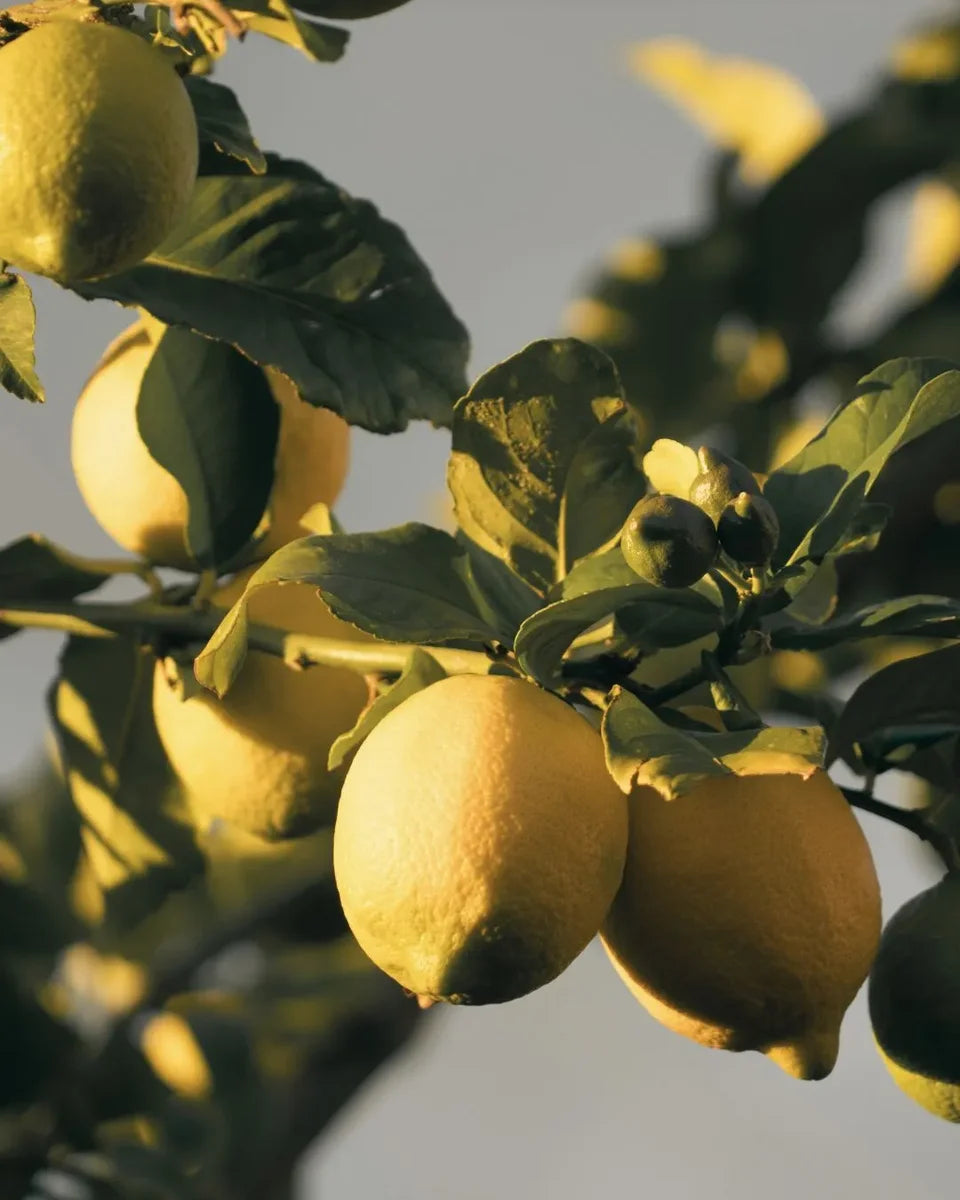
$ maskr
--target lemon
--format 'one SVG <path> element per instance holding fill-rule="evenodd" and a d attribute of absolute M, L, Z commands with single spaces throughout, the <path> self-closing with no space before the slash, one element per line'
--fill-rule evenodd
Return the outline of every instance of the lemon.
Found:
<path fill-rule="evenodd" d="M 444 679 L 409 698 L 379 723 L 358 750 L 345 781 L 334 833 L 334 871 L 346 919 L 360 946 L 381 969 L 419 997 L 469 1004 L 509 1001 L 550 981 L 568 966 L 596 933 L 620 881 L 626 845 L 626 800 L 607 773 L 599 733 L 567 704 L 530 683 L 506 676 L 468 676 Z"/>
<path fill-rule="evenodd" d="M 71 457 L 79 490 L 98 523 L 125 549 L 156 564 L 190 570 L 195 567 L 184 540 L 189 515 L 187 497 L 178 481 L 151 456 L 138 431 L 136 409 L 140 386 L 156 344 L 146 326 L 136 321 L 109 346 L 80 396 L 72 418 Z M 280 424 L 275 462 L 275 481 L 269 503 L 270 529 L 256 551 L 263 556 L 309 531 L 299 525 L 300 517 L 317 502 L 333 503 L 344 485 L 349 457 L 349 426 L 336 413 L 301 402 L 295 388 L 284 376 L 268 370 L 272 392 L 280 407 Z"/>
<path fill-rule="evenodd" d="M 154 685 L 154 710 L 158 733 L 172 767 L 184 787 L 192 811 L 201 827 L 218 818 L 267 840 L 302 835 L 333 819 L 344 770 L 327 771 L 327 755 L 334 740 L 352 727 L 369 696 L 365 678 L 350 670 L 319 665 L 297 672 L 266 652 L 250 651 L 234 685 L 222 700 L 207 692 L 184 699 L 168 681 L 162 662 L 156 665 Z M 367 639 L 367 635 L 334 617 L 313 588 L 303 583 L 268 586 L 253 594 L 248 609 L 251 621 L 313 635 L 344 639 Z M 214 594 L 213 604 L 226 609 L 238 598 L 249 576 L 249 570 Z"/>
<path fill-rule="evenodd" d="M 804 1079 L 824 1078 L 835 1064 L 842 1016 L 869 971 L 880 932 L 880 894 L 869 847 L 842 794 L 823 772 L 806 780 L 794 775 L 723 776 L 704 781 L 686 795 L 669 803 L 651 789 L 638 789 L 630 798 L 630 834 L 623 883 L 600 934 L 609 957 L 629 989 L 651 1014 L 669 1028 L 711 1048 L 762 1051 L 791 1075 Z"/>
<path fill-rule="evenodd" d="M 120 272 L 136 263 L 156 247 L 184 214 L 196 179 L 198 163 L 198 129 L 188 94 L 167 58 L 137 35 L 114 26 L 60 19 L 43 24 L 19 36 L 0 50 L 0 257 L 24 269 L 65 281 L 89 279 Z"/>
<path fill-rule="evenodd" d="M 714 562 L 718 549 L 717 531 L 713 522 L 701 509 L 689 501 L 672 495 L 664 494 L 650 496 L 640 501 L 631 512 L 624 526 L 620 544 L 624 558 L 633 571 L 644 580 L 658 586 L 677 588 L 689 586 L 701 578 Z"/>
<path fill-rule="evenodd" d="M 760 494 L 760 487 L 754 474 L 740 462 L 708 446 L 701 446 L 697 453 L 700 471 L 690 485 L 689 500 L 704 511 L 715 523 L 719 521 L 725 508 L 742 493 L 756 496 Z"/>
<path fill-rule="evenodd" d="M 780 533 L 779 519 L 771 504 L 762 496 L 741 492 L 722 512 L 717 525 L 719 542 L 724 551 L 738 563 L 748 566 L 762 566 L 769 562 L 776 548 Z"/>
<path fill-rule="evenodd" d="M 953 873 L 903 906 L 886 925 L 871 974 L 868 993 L 871 1022 L 879 1051 L 896 1084 L 913 1100 L 932 1113 L 948 1121 L 960 1123 L 960 940 L 956 934 L 960 925 L 960 874 Z"/>

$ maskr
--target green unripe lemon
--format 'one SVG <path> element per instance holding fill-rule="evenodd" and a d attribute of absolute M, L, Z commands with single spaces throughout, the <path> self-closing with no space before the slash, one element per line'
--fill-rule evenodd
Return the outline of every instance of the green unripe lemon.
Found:
<path fill-rule="evenodd" d="M 886 925 L 870 977 L 868 995 L 870 1016 L 877 1045 L 887 1068 L 902 1091 L 928 1111 L 948 1121 L 960 1123 L 960 874 L 953 873 L 903 906 Z"/>
<path fill-rule="evenodd" d="M 742 463 L 710 447 L 701 446 L 697 453 L 700 469 L 690 486 L 689 499 L 711 517 L 714 522 L 718 522 L 725 508 L 741 493 L 745 492 L 752 495 L 760 495 L 760 487 L 752 472 Z"/>
<path fill-rule="evenodd" d="M 140 261 L 164 239 L 186 210 L 198 172 L 198 135 L 194 112 L 184 85 L 163 53 L 138 36 L 112 25 L 55 19 L 22 34 L 0 50 L 0 258 L 24 269 L 65 281 L 90 279 L 118 273 Z"/>
<path fill-rule="evenodd" d="M 701 578 L 714 562 L 718 547 L 716 527 L 704 511 L 689 501 L 665 494 L 647 497 L 634 507 L 625 525 L 621 539 L 621 547 L 625 560 L 634 572 L 645 580 L 659 586 L 678 588 L 689 586 Z"/>
<path fill-rule="evenodd" d="M 720 545 L 727 554 L 736 561 L 746 566 L 760 566 L 769 562 L 779 540 L 780 528 L 776 513 L 771 504 L 763 496 L 742 492 L 722 512 L 717 526 Z"/>

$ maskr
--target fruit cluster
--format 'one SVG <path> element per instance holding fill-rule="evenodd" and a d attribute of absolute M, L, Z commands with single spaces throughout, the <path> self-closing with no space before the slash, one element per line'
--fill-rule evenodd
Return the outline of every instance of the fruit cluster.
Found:
<path fill-rule="evenodd" d="M 747 467 L 717 450 L 704 446 L 698 451 L 699 472 L 692 481 L 687 498 L 670 494 L 654 494 L 638 502 L 624 528 L 621 541 L 624 558 L 639 577 L 657 586 L 680 588 L 694 584 L 713 566 L 721 552 L 741 567 L 756 568 L 766 565 L 774 553 L 779 536 L 779 523 L 774 509 L 763 496 L 756 477 Z"/>

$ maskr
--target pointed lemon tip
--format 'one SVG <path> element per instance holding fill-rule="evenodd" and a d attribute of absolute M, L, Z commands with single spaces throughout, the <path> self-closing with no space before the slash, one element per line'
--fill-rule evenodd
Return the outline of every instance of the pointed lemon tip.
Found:
<path fill-rule="evenodd" d="M 839 1049 L 839 1030 L 821 1030 L 810 1032 L 794 1041 L 771 1047 L 764 1053 L 777 1065 L 788 1074 L 797 1079 L 811 1081 L 821 1080 L 830 1074 L 837 1060 Z"/>

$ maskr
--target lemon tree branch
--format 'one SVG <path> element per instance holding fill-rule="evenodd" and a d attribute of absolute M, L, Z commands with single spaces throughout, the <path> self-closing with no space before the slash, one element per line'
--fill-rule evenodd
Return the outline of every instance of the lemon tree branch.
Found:
<path fill-rule="evenodd" d="M 162 633 L 187 643 L 205 643 L 221 623 L 223 612 L 148 603 L 140 604 L 44 603 L 34 602 L 29 607 L 8 606 L 0 608 L 0 622 L 19 627 L 47 629 L 77 636 L 106 637 L 126 634 L 147 641 Z M 295 668 L 322 664 L 346 668 L 364 674 L 400 674 L 415 646 L 404 643 L 363 643 L 299 634 L 252 622 L 248 629 L 248 642 L 251 648 L 279 657 Z M 487 673 L 491 658 L 485 652 L 441 647 L 418 647 L 431 655 L 448 674 Z"/>

